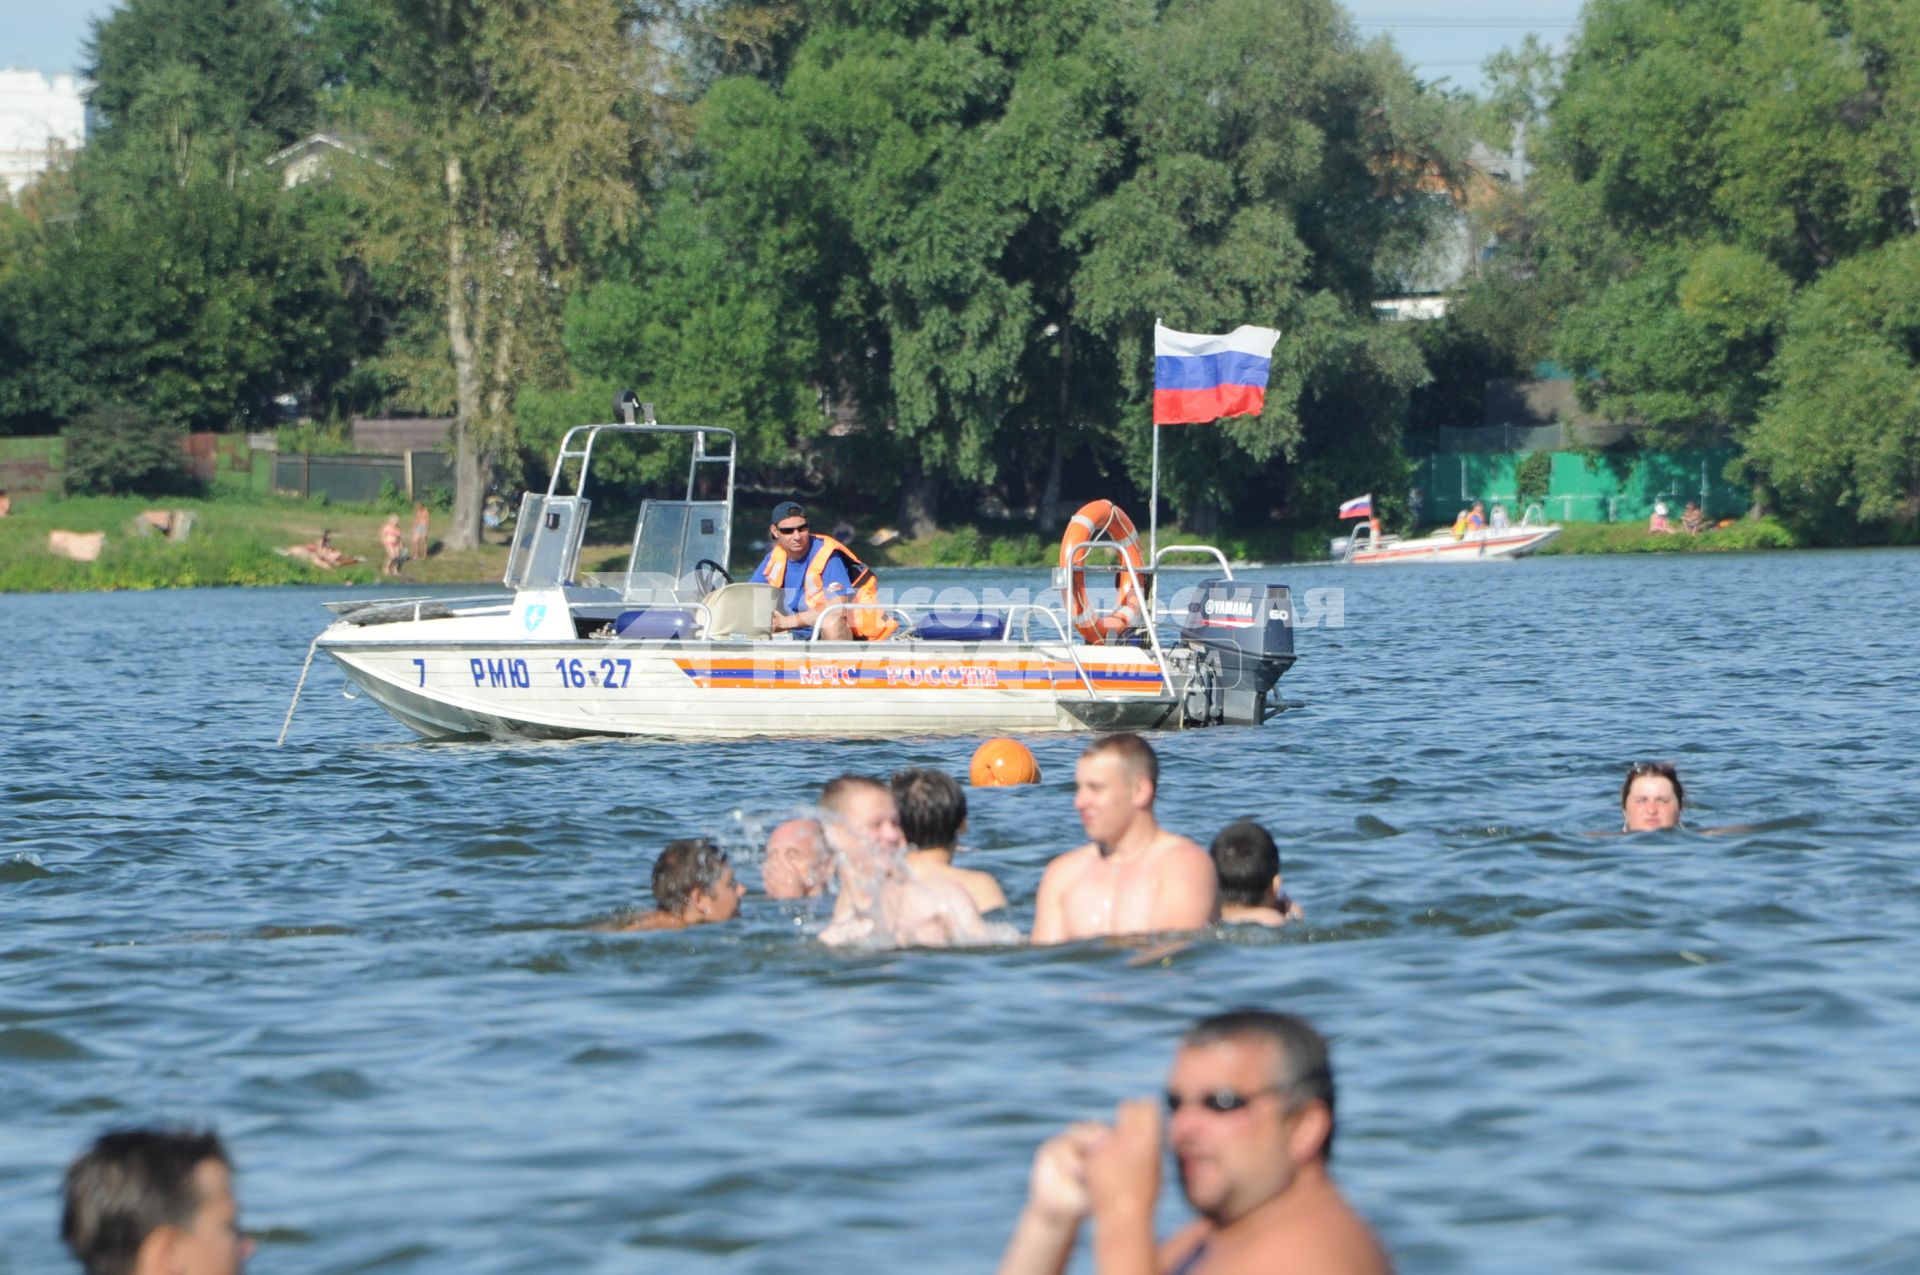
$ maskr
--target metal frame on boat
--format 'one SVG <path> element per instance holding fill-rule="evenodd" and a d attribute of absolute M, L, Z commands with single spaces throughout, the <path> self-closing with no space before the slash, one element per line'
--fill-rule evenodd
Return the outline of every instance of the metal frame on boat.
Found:
<path fill-rule="evenodd" d="M 312 645 L 338 663 L 348 680 L 405 725 L 429 738 L 472 736 L 562 737 L 599 734 L 659 737 L 1143 729 L 1262 722 L 1276 710 L 1273 683 L 1293 662 L 1291 597 L 1285 586 L 1237 581 L 1218 549 L 1169 545 L 1140 569 L 1110 540 L 1075 545 L 1043 594 L 1060 600 L 976 606 L 969 611 L 883 603 L 900 624 L 898 635 L 885 641 L 829 641 L 771 631 L 777 590 L 729 577 L 736 444 L 731 430 L 635 421 L 630 406 L 622 422 L 574 427 L 563 439 L 546 493 L 524 495 L 505 577 L 510 596 L 360 600 L 327 604 L 336 617 Z M 592 576 L 577 569 L 588 512 L 588 477 L 597 444 L 610 434 L 692 439 L 684 498 L 642 501 L 626 571 Z M 1088 556 L 1116 550 L 1116 579 L 1151 601 L 1139 627 L 1098 643 L 1080 638 L 1066 605 L 1076 575 L 1090 572 Z M 1212 555 L 1222 574 L 1198 582 L 1182 612 L 1162 612 L 1150 585 L 1165 557 L 1199 552 Z M 698 499 L 703 471 L 725 475 L 723 499 Z"/>

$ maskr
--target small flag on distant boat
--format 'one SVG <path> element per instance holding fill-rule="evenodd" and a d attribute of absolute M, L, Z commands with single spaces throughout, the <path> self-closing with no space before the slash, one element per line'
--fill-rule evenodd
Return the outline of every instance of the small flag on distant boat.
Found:
<path fill-rule="evenodd" d="M 1344 502 L 1339 506 L 1339 520 L 1370 518 L 1373 512 L 1370 493 Z"/>
<path fill-rule="evenodd" d="M 1208 422 L 1227 417 L 1262 413 L 1272 351 L 1281 334 L 1275 329 L 1244 325 L 1225 335 L 1193 334 L 1173 331 L 1155 321 L 1154 425 Z"/>

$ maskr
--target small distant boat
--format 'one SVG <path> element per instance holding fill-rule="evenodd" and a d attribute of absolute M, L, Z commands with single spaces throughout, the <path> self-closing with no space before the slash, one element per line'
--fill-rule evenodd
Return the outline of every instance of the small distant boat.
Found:
<path fill-rule="evenodd" d="M 1472 530 L 1457 539 L 1450 530 L 1440 530 L 1424 537 L 1408 538 L 1392 535 L 1375 536 L 1371 523 L 1361 522 L 1351 535 L 1330 540 L 1330 556 L 1336 561 L 1366 564 L 1409 562 L 1477 562 L 1512 559 L 1532 554 L 1561 534 L 1562 526 L 1545 522 L 1540 505 L 1529 506 L 1520 523 L 1506 527 Z"/>

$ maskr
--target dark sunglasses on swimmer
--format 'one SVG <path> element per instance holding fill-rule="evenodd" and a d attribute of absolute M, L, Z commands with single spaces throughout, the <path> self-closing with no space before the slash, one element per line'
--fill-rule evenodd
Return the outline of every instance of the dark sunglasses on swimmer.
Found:
<path fill-rule="evenodd" d="M 806 522 L 788 526 L 775 528 L 776 533 L 782 535 L 791 535 L 800 533 L 808 530 L 810 524 Z"/>
<path fill-rule="evenodd" d="M 1216 1090 L 1191 1099 L 1168 1090 L 1164 1096 L 1168 1114 L 1176 1114 L 1189 1102 L 1196 1103 L 1209 1113 L 1222 1114 L 1233 1112 L 1248 1106 L 1258 1097 L 1281 1092 L 1281 1087 L 1269 1086 L 1245 1094 L 1229 1089 Z"/>

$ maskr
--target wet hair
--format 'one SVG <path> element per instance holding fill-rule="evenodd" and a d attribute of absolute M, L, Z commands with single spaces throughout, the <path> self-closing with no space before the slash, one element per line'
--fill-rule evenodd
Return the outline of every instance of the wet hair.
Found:
<path fill-rule="evenodd" d="M 193 1176 L 200 1165 L 213 1160 L 231 1169 L 231 1162 L 219 1137 L 209 1130 L 121 1129 L 102 1134 L 66 1171 L 60 1235 L 88 1275 L 129 1275 L 144 1241 L 162 1226 L 188 1228 L 205 1202 Z"/>
<path fill-rule="evenodd" d="M 1335 1088 L 1328 1046 L 1324 1037 L 1304 1019 L 1294 1015 L 1255 1008 L 1241 1008 L 1201 1019 L 1182 1036 L 1181 1045 L 1186 1048 L 1204 1047 L 1225 1042 L 1262 1041 L 1273 1045 L 1282 1067 L 1270 1081 L 1296 1104 L 1312 1101 L 1322 1102 L 1328 1111 L 1329 1129 L 1320 1153 L 1322 1160 L 1331 1160 L 1334 1137 Z"/>
<path fill-rule="evenodd" d="M 1099 737 L 1092 741 L 1083 752 L 1083 758 L 1109 752 L 1116 755 L 1127 767 L 1149 779 L 1157 795 L 1159 772 L 1157 757 L 1150 745 L 1139 735 L 1128 732 L 1119 732 Z"/>
<path fill-rule="evenodd" d="M 1222 830 L 1212 842 L 1209 852 L 1214 862 L 1218 879 L 1220 900 L 1224 904 L 1255 906 L 1264 903 L 1267 891 L 1280 871 L 1280 855 L 1276 844 L 1266 829 L 1250 819 L 1241 819 Z"/>
<path fill-rule="evenodd" d="M 838 814 L 842 812 L 844 801 L 854 792 L 861 789 L 872 789 L 887 793 L 892 793 L 887 783 L 874 777 L 848 773 L 837 777 L 823 787 L 818 803 L 820 807 Z"/>
<path fill-rule="evenodd" d="M 1636 762 L 1631 765 L 1623 782 L 1620 794 L 1620 806 L 1625 809 L 1634 779 L 1648 775 L 1665 777 L 1672 785 L 1677 807 L 1684 811 L 1685 802 L 1683 785 L 1674 766 L 1667 762 Z"/>
<path fill-rule="evenodd" d="M 652 890 L 656 906 L 665 912 L 676 914 L 685 911 L 696 891 L 711 891 L 728 863 L 727 855 L 710 839 L 702 837 L 676 840 L 667 844 L 657 859 L 652 872 Z"/>
<path fill-rule="evenodd" d="M 958 782 L 945 772 L 923 768 L 908 768 L 892 777 L 892 790 L 904 839 L 914 848 L 950 848 L 954 846 L 967 814 L 966 796 Z"/>

